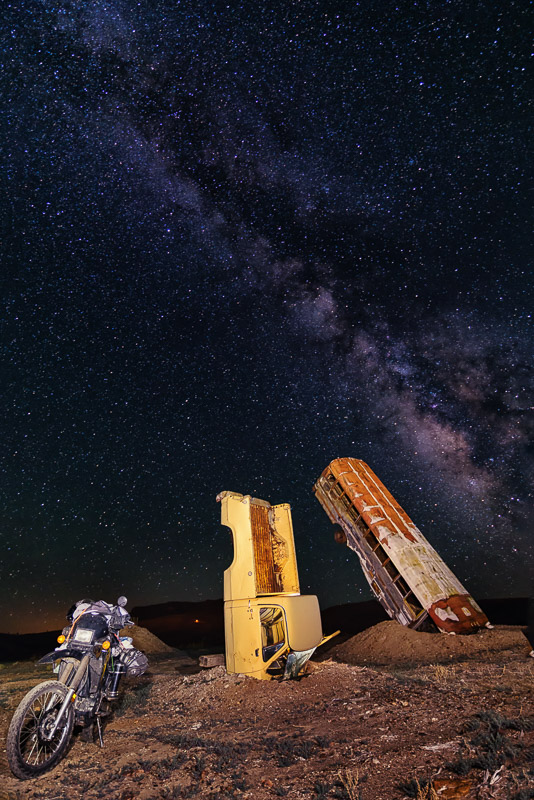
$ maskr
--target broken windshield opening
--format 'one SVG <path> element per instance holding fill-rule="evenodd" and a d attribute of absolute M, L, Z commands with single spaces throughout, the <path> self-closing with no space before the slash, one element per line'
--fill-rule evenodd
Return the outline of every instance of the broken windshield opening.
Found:
<path fill-rule="evenodd" d="M 283 610 L 279 607 L 260 607 L 260 616 L 262 639 L 262 645 L 263 661 L 269 661 L 278 651 L 284 647 L 286 640 L 285 624 Z"/>

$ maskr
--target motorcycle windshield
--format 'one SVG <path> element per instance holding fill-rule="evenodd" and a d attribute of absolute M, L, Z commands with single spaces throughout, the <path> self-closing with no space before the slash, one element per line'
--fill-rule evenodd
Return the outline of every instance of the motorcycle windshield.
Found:
<path fill-rule="evenodd" d="M 90 644 L 94 642 L 98 639 L 106 637 L 109 633 L 109 618 L 101 613 L 96 613 L 89 611 L 79 616 L 75 624 L 71 636 L 71 641 L 82 644 Z"/>

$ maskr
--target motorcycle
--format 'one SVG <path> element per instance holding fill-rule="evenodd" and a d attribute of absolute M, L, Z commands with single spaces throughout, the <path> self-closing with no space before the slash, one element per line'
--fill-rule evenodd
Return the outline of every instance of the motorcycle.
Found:
<path fill-rule="evenodd" d="M 28 692 L 15 711 L 9 727 L 6 744 L 8 762 L 13 774 L 20 779 L 34 778 L 55 767 L 66 753 L 75 725 L 82 726 L 81 739 L 93 741 L 96 733 L 103 748 L 102 720 L 111 714 L 113 701 L 117 699 L 120 681 L 124 675 L 136 676 L 144 674 L 149 664 L 145 655 L 134 647 L 131 637 L 120 636 L 120 630 L 134 624 L 125 608 L 127 599 L 121 595 L 115 606 L 102 601 L 80 600 L 67 613 L 69 624 L 58 638 L 59 646 L 39 660 L 37 664 L 52 664 L 58 679 L 41 683 Z"/>

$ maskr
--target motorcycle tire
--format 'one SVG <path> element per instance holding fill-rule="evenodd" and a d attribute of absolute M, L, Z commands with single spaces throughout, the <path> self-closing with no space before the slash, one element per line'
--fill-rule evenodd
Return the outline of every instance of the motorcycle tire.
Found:
<path fill-rule="evenodd" d="M 23 780 L 39 776 L 55 766 L 65 754 L 71 737 L 74 720 L 73 708 L 69 704 L 60 726 L 50 740 L 46 739 L 46 730 L 55 720 L 57 713 L 67 694 L 68 690 L 64 684 L 57 681 L 45 681 L 32 689 L 23 699 L 16 710 L 9 727 L 6 744 L 8 763 L 14 775 Z"/>

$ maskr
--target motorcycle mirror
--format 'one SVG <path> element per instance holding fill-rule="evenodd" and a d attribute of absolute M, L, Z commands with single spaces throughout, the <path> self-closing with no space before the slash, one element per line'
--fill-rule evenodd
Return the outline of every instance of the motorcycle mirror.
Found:
<path fill-rule="evenodd" d="M 127 604 L 127 598 L 124 596 L 120 596 L 117 601 L 117 605 L 121 607 L 125 607 Z"/>

